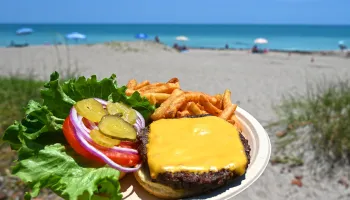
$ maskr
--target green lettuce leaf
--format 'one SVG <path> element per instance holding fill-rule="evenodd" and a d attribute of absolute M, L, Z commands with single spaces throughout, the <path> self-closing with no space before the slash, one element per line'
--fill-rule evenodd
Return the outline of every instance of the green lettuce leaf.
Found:
<path fill-rule="evenodd" d="M 81 77 L 63 82 L 59 81 L 59 74 L 55 72 L 51 74 L 49 82 L 45 83 L 44 88 L 41 92 L 42 104 L 33 100 L 29 101 L 24 111 L 26 116 L 20 121 L 16 121 L 5 130 L 2 140 L 10 144 L 12 149 L 18 151 L 18 158 L 11 172 L 20 178 L 32 188 L 32 192 L 25 195 L 26 199 L 37 196 L 40 190 L 45 187 L 49 188 L 62 197 L 66 199 L 91 199 L 95 200 L 110 199 L 121 199 L 120 188 L 118 180 L 119 175 L 119 171 L 103 166 L 93 166 L 92 163 L 75 153 L 68 145 L 62 132 L 62 126 L 65 119 L 69 114 L 71 107 L 78 101 L 86 98 L 90 98 L 94 97 L 115 102 L 122 102 L 129 105 L 141 113 L 147 120 L 156 108 L 146 99 L 141 97 L 139 93 L 135 93 L 130 97 L 125 95 L 126 87 L 124 86 L 118 87 L 114 74 L 110 77 L 98 81 L 95 75 L 89 78 Z M 100 192 L 110 197 L 103 197 L 98 195 Z"/>
<path fill-rule="evenodd" d="M 118 200 L 122 197 L 119 192 L 120 186 L 118 180 L 120 174 L 119 171 L 107 167 L 95 168 L 84 167 L 78 164 L 71 156 L 67 154 L 66 148 L 60 144 L 56 144 L 52 145 L 46 145 L 37 155 L 18 161 L 14 167 L 12 173 L 20 178 L 31 187 L 33 188 L 32 194 L 27 194 L 25 198 L 29 198 L 32 196 L 37 196 L 41 188 L 46 187 L 50 188 L 53 191 L 65 199 L 76 200 L 82 197 L 90 197 L 90 199 L 95 195 L 102 192 L 112 200 Z"/>
<path fill-rule="evenodd" d="M 7 142 L 11 144 L 12 149 L 17 150 L 21 148 L 23 144 L 20 140 L 35 140 L 41 136 L 46 135 L 50 137 L 55 137 L 57 134 L 63 137 L 62 132 L 62 125 L 65 119 L 58 118 L 53 115 L 46 106 L 42 106 L 37 101 L 30 100 L 28 104 L 25 109 L 25 118 L 20 122 L 15 121 L 13 125 L 9 126 L 5 132 L 2 139 Z M 42 141 L 43 145 L 48 144 L 48 141 Z"/>
<path fill-rule="evenodd" d="M 127 96 L 125 92 L 127 88 L 124 86 L 118 87 L 115 79 L 116 75 L 114 74 L 107 78 L 98 81 L 95 75 L 91 76 L 90 78 L 80 77 L 77 79 L 72 79 L 65 82 L 61 84 L 59 82 L 59 75 L 56 71 L 55 73 L 51 74 L 50 81 L 44 85 L 45 89 L 41 90 L 41 95 L 44 101 L 44 105 L 47 105 L 55 116 L 63 118 L 66 116 L 70 109 L 77 101 L 88 98 L 99 98 L 105 100 L 109 100 L 115 102 L 122 102 L 129 105 L 133 108 L 141 113 L 146 121 L 155 110 L 155 106 L 150 104 L 150 102 L 145 98 L 141 97 L 139 93 L 135 92 L 132 96 Z"/>

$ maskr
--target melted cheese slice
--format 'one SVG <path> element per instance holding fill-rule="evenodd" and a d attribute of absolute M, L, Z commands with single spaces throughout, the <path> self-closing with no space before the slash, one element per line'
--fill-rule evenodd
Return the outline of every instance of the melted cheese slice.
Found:
<path fill-rule="evenodd" d="M 150 171 L 151 177 L 155 179 L 159 173 L 185 171 L 197 173 L 201 173 L 211 171 L 217 171 L 223 169 L 229 169 L 236 172 L 239 175 L 243 175 L 248 161 L 245 152 L 244 147 L 239 137 L 239 133 L 235 127 L 223 119 L 213 116 L 197 118 L 163 119 L 154 122 L 150 124 L 149 142 L 147 148 L 148 163 Z"/>

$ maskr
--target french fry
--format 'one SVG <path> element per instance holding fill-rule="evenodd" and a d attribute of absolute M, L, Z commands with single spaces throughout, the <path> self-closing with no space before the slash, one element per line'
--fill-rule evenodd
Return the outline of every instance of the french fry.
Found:
<path fill-rule="evenodd" d="M 202 110 L 202 115 L 206 114 L 210 114 L 204 110 Z"/>
<path fill-rule="evenodd" d="M 196 103 L 196 104 L 201 111 L 203 112 L 204 111 L 204 107 L 199 103 Z"/>
<path fill-rule="evenodd" d="M 210 114 L 217 116 L 221 114 L 222 111 L 214 106 L 204 95 L 200 95 L 200 102 L 204 107 L 205 111 L 209 113 Z"/>
<path fill-rule="evenodd" d="M 134 89 L 137 84 L 137 81 L 134 79 L 132 79 L 128 81 L 127 86 L 128 89 Z"/>
<path fill-rule="evenodd" d="M 168 93 L 170 94 L 173 90 L 177 89 L 181 88 L 180 87 L 179 83 L 168 83 L 158 86 L 152 87 L 148 89 L 143 91 L 145 93 Z"/>
<path fill-rule="evenodd" d="M 222 106 L 223 106 L 222 108 L 224 109 L 229 106 L 232 105 L 231 98 L 231 91 L 227 89 L 226 89 L 223 96 L 222 101 Z"/>
<path fill-rule="evenodd" d="M 202 92 L 194 92 L 188 91 L 185 93 L 189 95 L 188 97 L 189 101 L 199 102 L 200 101 L 200 97 L 201 95 L 208 99 L 211 103 L 215 105 L 217 103 L 217 99 L 216 98 Z"/>
<path fill-rule="evenodd" d="M 221 94 L 217 94 L 218 95 L 215 95 L 216 100 L 217 98 L 217 102 L 215 106 L 219 109 L 222 109 L 222 101 L 223 95 Z"/>
<path fill-rule="evenodd" d="M 192 114 L 197 115 L 198 115 L 202 114 L 202 112 L 200 108 L 193 102 L 189 102 L 188 105 L 188 109 Z"/>
<path fill-rule="evenodd" d="M 189 111 L 187 110 L 183 110 L 185 111 L 177 111 L 176 117 L 179 118 L 191 115 Z"/>
<path fill-rule="evenodd" d="M 226 120 L 233 125 L 235 125 L 235 121 L 231 119 Z"/>
<path fill-rule="evenodd" d="M 144 81 L 135 86 L 134 89 L 137 90 L 150 84 L 151 83 L 147 80 Z"/>
<path fill-rule="evenodd" d="M 164 93 L 154 93 L 153 95 L 157 101 L 157 103 L 162 103 L 167 100 L 170 96 L 170 94 Z"/>
<path fill-rule="evenodd" d="M 234 120 L 235 122 L 235 124 L 234 124 L 239 131 L 241 132 L 243 130 L 242 126 L 239 121 L 235 114 L 233 116 L 232 114 L 231 120 Z"/>
<path fill-rule="evenodd" d="M 151 116 L 152 120 L 157 120 L 165 117 L 165 113 L 167 110 L 169 106 L 176 98 L 184 93 L 183 91 L 179 89 L 175 89 L 171 94 L 168 99 L 163 102 L 155 111 Z"/>
<path fill-rule="evenodd" d="M 188 94 L 182 94 L 178 96 L 170 103 L 170 104 L 167 111 L 165 113 L 165 117 L 168 118 L 174 118 L 176 114 L 180 107 L 186 103 L 187 103 L 186 99 L 186 95 Z"/>
<path fill-rule="evenodd" d="M 174 77 L 175 78 L 171 78 L 167 83 L 175 83 L 179 82 L 178 78 Z"/>
<path fill-rule="evenodd" d="M 153 83 L 145 86 L 137 90 L 140 92 L 143 92 L 151 89 L 154 88 L 158 87 L 165 84 L 166 83 L 162 83 L 156 82 L 158 83 Z"/>
<path fill-rule="evenodd" d="M 162 103 L 170 97 L 170 94 L 164 93 L 145 93 L 140 95 L 143 96 L 150 100 L 151 96 L 153 96 L 156 100 L 157 103 Z"/>
<path fill-rule="evenodd" d="M 184 109 L 187 103 L 192 101 L 194 102 L 199 101 L 200 103 L 201 99 L 201 96 L 209 102 L 208 106 L 210 106 L 207 108 L 214 112 L 213 106 L 207 98 L 209 97 L 210 100 L 210 96 L 208 95 L 203 94 L 199 92 L 187 92 L 177 98 L 169 105 L 169 109 L 167 110 L 165 115 L 167 118 L 171 118 L 175 117 L 177 111 L 181 109 Z M 203 110 L 205 110 L 205 105 L 204 108 Z M 216 111 L 218 111 L 218 109 L 215 110 Z"/>
<path fill-rule="evenodd" d="M 126 89 L 126 92 L 125 92 L 127 96 L 131 96 L 135 91 L 136 90 L 130 89 Z"/>
<path fill-rule="evenodd" d="M 228 106 L 222 111 L 222 112 L 219 116 L 219 117 L 224 119 L 226 120 L 231 119 L 232 115 L 233 115 L 235 110 L 237 106 L 236 104 L 232 104 Z"/>
<path fill-rule="evenodd" d="M 157 101 L 154 95 L 151 94 L 149 98 L 150 103 L 153 105 L 154 105 L 158 102 Z"/>
<path fill-rule="evenodd" d="M 189 104 L 192 102 L 188 102 L 184 104 L 179 108 L 179 112 L 180 111 L 188 110 Z"/>

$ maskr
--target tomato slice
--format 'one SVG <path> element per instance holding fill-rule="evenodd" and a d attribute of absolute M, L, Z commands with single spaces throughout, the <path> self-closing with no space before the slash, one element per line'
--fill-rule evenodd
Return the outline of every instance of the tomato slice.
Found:
<path fill-rule="evenodd" d="M 92 129 L 91 125 L 90 124 L 88 119 L 84 118 L 82 118 L 82 121 L 84 124 L 88 129 Z"/>
<path fill-rule="evenodd" d="M 87 151 L 79 142 L 75 136 L 74 131 L 74 129 L 71 121 L 69 117 L 67 117 L 64 122 L 63 127 L 63 132 L 66 139 L 69 144 L 74 150 L 75 151 L 82 156 L 90 160 L 103 163 L 103 160 Z M 141 160 L 139 155 L 137 154 L 128 154 L 116 152 L 112 152 L 107 150 L 103 150 L 99 149 L 99 150 L 112 160 L 118 164 L 127 167 L 131 167 L 136 165 L 136 164 L 140 163 Z"/>
<path fill-rule="evenodd" d="M 133 149 L 137 150 L 139 144 L 135 142 L 127 141 L 121 141 L 119 145 L 118 146 L 120 147 Z"/>
<path fill-rule="evenodd" d="M 69 117 L 67 117 L 64 122 L 63 125 L 63 132 L 66 139 L 69 144 L 74 150 L 77 153 L 86 158 L 93 160 L 93 161 L 102 162 L 101 159 L 95 156 L 85 149 L 79 142 L 75 136 L 74 133 L 73 125 L 72 125 Z"/>

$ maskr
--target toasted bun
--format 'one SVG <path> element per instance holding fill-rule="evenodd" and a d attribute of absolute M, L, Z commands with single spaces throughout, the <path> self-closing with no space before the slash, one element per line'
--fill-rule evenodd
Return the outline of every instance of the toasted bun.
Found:
<path fill-rule="evenodd" d="M 120 172 L 119 180 L 120 180 L 125 177 L 126 173 L 124 172 Z"/>
<path fill-rule="evenodd" d="M 152 182 L 149 171 L 147 167 L 143 166 L 141 169 L 136 172 L 134 172 L 134 175 L 139 184 L 147 191 L 151 194 L 159 198 L 164 199 L 176 199 L 188 197 L 198 195 L 202 193 L 203 193 L 203 191 L 197 190 L 176 190 L 170 187 L 160 183 Z"/>

